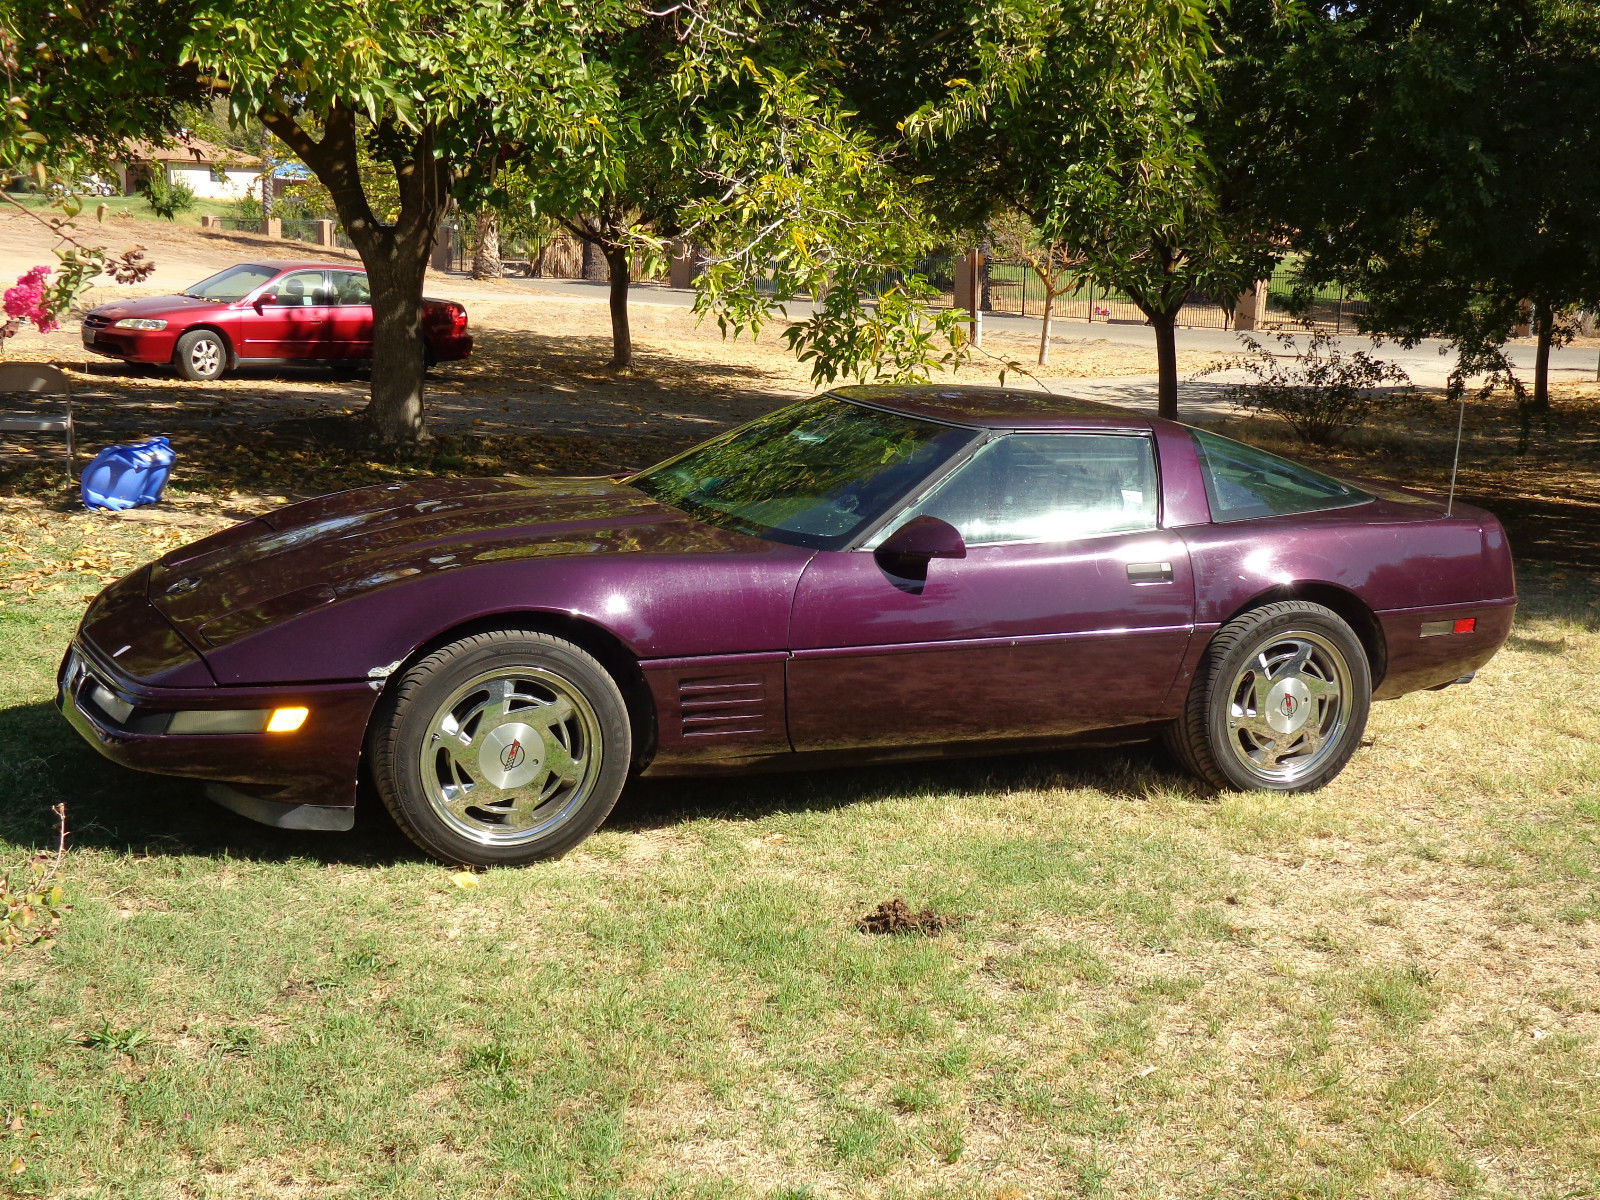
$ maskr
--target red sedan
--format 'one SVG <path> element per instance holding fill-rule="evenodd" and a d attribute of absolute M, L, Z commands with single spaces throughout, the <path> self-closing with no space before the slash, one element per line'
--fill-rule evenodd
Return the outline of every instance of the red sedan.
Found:
<path fill-rule="evenodd" d="M 345 364 L 372 358 L 373 318 L 367 274 L 346 264 L 307 262 L 241 263 L 212 276 L 178 294 L 115 302 L 91 309 L 82 323 L 82 340 L 86 350 L 131 362 L 174 366 L 186 379 L 214 380 L 236 366 L 294 363 Z M 464 306 L 452 301 L 424 299 L 423 330 L 428 363 L 464 359 L 473 347 Z"/>

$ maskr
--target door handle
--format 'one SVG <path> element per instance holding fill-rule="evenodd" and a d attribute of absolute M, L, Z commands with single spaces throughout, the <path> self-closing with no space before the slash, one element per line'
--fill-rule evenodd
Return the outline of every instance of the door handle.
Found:
<path fill-rule="evenodd" d="M 1136 584 L 1169 583 L 1173 581 L 1173 570 L 1170 561 L 1150 562 L 1129 563 L 1126 568 L 1129 581 Z"/>

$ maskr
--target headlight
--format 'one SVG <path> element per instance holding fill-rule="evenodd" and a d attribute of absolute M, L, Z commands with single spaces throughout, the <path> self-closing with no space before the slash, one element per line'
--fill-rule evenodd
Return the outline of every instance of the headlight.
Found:
<path fill-rule="evenodd" d="M 159 319 L 127 318 L 116 321 L 113 328 L 157 331 L 164 330 L 169 322 Z"/>

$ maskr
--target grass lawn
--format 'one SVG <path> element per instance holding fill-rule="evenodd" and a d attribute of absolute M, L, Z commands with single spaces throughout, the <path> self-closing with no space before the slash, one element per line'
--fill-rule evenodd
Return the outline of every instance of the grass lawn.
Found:
<path fill-rule="evenodd" d="M 462 877 L 420 858 L 379 812 L 363 811 L 352 834 L 275 833 L 210 807 L 195 786 L 118 771 L 81 744 L 52 709 L 53 671 L 88 596 L 108 579 L 223 520 L 209 504 L 175 505 L 185 524 L 97 517 L 49 500 L 0 507 L 0 863 L 55 844 L 50 806 L 66 802 L 71 832 L 63 876 L 70 905 L 54 948 L 25 947 L 0 960 L 0 1186 L 21 1195 L 147 1197 L 985 1197 L 1577 1197 L 1600 1190 L 1600 711 L 1588 696 L 1600 666 L 1596 544 L 1559 538 L 1522 563 L 1523 608 L 1511 643 L 1471 686 L 1375 706 L 1366 749 L 1331 787 L 1308 796 L 1211 795 L 1146 748 L 731 781 L 636 784 L 600 834 L 560 862 Z M 1465 475 L 1476 497 L 1500 487 L 1530 532 L 1567 496 L 1594 497 L 1596 402 L 1562 400 L 1558 427 L 1521 468 L 1491 450 L 1513 434 L 1505 411 L 1483 408 Z M 1343 467 L 1432 483 L 1449 413 L 1418 411 L 1404 436 L 1371 431 L 1340 458 Z M 938 936 L 869 936 L 855 921 L 894 895 L 959 919 Z M 344 461 L 339 478 L 381 478 L 398 468 Z M 503 468 L 491 449 L 450 469 Z M 259 491 L 233 497 L 242 512 L 266 503 Z"/>
<path fill-rule="evenodd" d="M 77 219 L 81 228 L 92 228 L 97 205 L 106 204 L 109 217 L 128 217 L 139 220 L 166 221 L 153 211 L 145 198 L 140 195 L 124 196 L 81 196 L 82 213 Z M 202 215 L 217 216 L 234 216 L 235 207 L 233 201 L 197 198 L 191 208 L 176 215 L 174 223 L 179 225 L 198 226 Z M 48 214 L 53 208 L 50 198 L 38 193 L 8 193 L 8 198 L 20 203 L 30 209 Z"/>

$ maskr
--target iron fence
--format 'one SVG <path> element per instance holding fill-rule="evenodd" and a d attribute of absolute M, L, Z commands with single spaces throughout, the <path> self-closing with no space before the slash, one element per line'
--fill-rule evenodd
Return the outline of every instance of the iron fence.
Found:
<path fill-rule="evenodd" d="M 319 230 L 320 222 L 308 219 L 286 218 L 281 220 L 281 235 L 284 239 L 293 240 L 319 245 Z"/>
<path fill-rule="evenodd" d="M 1336 333 L 1357 330 L 1360 319 L 1369 311 L 1370 305 L 1360 294 L 1341 285 L 1313 285 L 1302 279 L 1299 260 L 1286 260 L 1275 268 L 1269 280 L 1264 323 L 1270 327 L 1296 326 L 1330 330 Z"/>
<path fill-rule="evenodd" d="M 990 259 L 987 264 L 987 278 L 984 289 L 988 310 L 1022 316 L 1043 317 L 1045 302 L 1045 288 L 1037 273 L 1025 262 Z M 1126 293 L 1087 284 L 1077 289 L 1057 295 L 1052 305 L 1052 317 L 1089 321 L 1145 323 L 1146 316 Z M 1220 303 L 1202 292 L 1193 292 L 1180 311 L 1176 321 L 1181 326 L 1225 329 L 1231 327 L 1232 307 Z"/>

